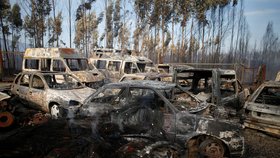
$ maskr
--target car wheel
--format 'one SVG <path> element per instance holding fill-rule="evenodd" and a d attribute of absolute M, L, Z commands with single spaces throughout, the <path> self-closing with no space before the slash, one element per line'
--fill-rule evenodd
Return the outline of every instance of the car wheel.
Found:
<path fill-rule="evenodd" d="M 62 111 L 60 110 L 62 110 L 59 106 L 58 104 L 54 104 L 50 106 L 50 112 L 51 116 L 53 119 L 57 119 L 61 117 L 62 117 Z"/>
<path fill-rule="evenodd" d="M 203 141 L 199 146 L 199 152 L 201 157 L 214 158 L 222 158 L 224 156 L 225 150 L 224 146 L 219 140 L 207 139 Z"/>

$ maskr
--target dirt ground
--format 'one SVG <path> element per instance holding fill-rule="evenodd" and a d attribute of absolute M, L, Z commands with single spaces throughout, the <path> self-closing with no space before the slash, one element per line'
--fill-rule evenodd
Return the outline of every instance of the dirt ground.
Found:
<path fill-rule="evenodd" d="M 280 156 L 280 139 L 255 130 L 249 129 L 245 129 L 244 133 L 245 139 L 245 152 L 243 157 L 248 158 L 279 158 Z"/>

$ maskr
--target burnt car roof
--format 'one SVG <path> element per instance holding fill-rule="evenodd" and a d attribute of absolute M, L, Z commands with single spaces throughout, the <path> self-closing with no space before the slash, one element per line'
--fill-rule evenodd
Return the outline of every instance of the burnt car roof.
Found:
<path fill-rule="evenodd" d="M 47 75 L 51 75 L 55 74 L 60 75 L 65 74 L 72 75 L 66 72 L 61 72 L 53 71 L 55 72 L 45 71 L 24 71 L 19 73 L 24 74 L 36 74 Z"/>
<path fill-rule="evenodd" d="M 132 77 L 136 76 L 137 78 L 137 76 L 142 77 L 149 77 L 153 78 L 162 77 L 171 77 L 173 76 L 169 74 L 165 74 L 154 72 L 147 72 L 145 73 L 141 73 L 127 74 L 124 75 L 128 76 L 132 76 Z"/>
<path fill-rule="evenodd" d="M 160 90 L 170 89 L 176 86 L 176 84 L 171 83 L 167 83 L 158 81 L 146 80 L 127 80 L 129 81 L 125 81 L 117 83 L 110 83 L 104 86 L 108 87 L 112 86 L 121 87 L 129 86 L 130 87 L 143 87 L 152 88 Z"/>
<path fill-rule="evenodd" d="M 217 71 L 218 71 L 222 74 L 220 75 L 234 75 L 236 74 L 235 71 L 236 70 L 228 69 L 212 68 L 199 68 L 183 67 L 177 67 L 176 66 L 175 71 L 187 72 L 202 71 L 214 71 L 212 70 Z"/>

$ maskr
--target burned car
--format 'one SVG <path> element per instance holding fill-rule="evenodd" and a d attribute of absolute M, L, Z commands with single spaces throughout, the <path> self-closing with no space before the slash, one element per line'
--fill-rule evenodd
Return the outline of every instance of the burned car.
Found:
<path fill-rule="evenodd" d="M 163 74 L 155 72 L 148 72 L 146 73 L 142 73 L 128 74 L 124 74 L 119 81 L 120 82 L 130 80 L 151 80 L 167 82 L 171 82 L 172 80 L 172 75 L 167 74 Z"/>
<path fill-rule="evenodd" d="M 96 90 L 84 86 L 77 78 L 72 75 L 67 73 L 57 72 L 22 72 L 17 75 L 11 87 L 11 93 L 16 96 L 24 103 L 30 106 L 48 113 L 50 113 L 53 118 L 57 118 L 63 115 L 65 109 L 68 109 L 69 106 L 73 107 L 78 106 L 89 96 Z"/>
<path fill-rule="evenodd" d="M 243 88 L 237 79 L 235 70 L 212 68 L 214 69 L 200 68 L 186 68 L 182 67 L 174 69 L 173 82 L 179 87 L 184 90 L 189 92 L 197 98 L 198 98 L 214 105 L 212 109 L 212 115 L 219 118 L 223 118 L 227 119 L 232 118 L 239 118 L 235 116 L 238 116 L 242 114 L 242 109 L 244 105 L 245 101 L 249 94 L 249 90 Z"/>
<path fill-rule="evenodd" d="M 60 72 L 66 72 L 72 74 L 88 87 L 94 88 L 98 88 L 104 84 L 105 76 L 92 65 L 90 65 L 88 60 L 82 53 L 75 49 L 69 48 L 27 48 L 23 56 L 22 71 L 37 71 Z"/>
<path fill-rule="evenodd" d="M 280 86 L 280 82 L 276 81 L 270 81 L 264 83 L 251 95 L 246 103 L 244 108 L 245 110 L 245 120 L 244 125 L 249 128 L 255 129 L 269 133 L 277 136 L 280 137 Z"/>
<path fill-rule="evenodd" d="M 106 77 L 106 78 L 110 80 L 110 82 L 116 82 L 125 74 L 130 74 L 146 72 L 145 71 L 146 62 L 139 59 L 141 58 L 133 56 L 127 55 L 123 56 L 114 55 L 116 56 L 104 57 L 92 57 L 89 59 L 90 63 L 96 67 L 99 71 L 103 72 Z"/>
<path fill-rule="evenodd" d="M 104 86 L 97 90 L 97 92 L 85 100 L 84 104 L 80 107 L 78 115 L 83 116 L 99 118 L 99 123 L 106 124 L 112 124 L 117 125 L 122 135 L 127 138 L 130 142 L 121 146 L 118 151 L 123 156 L 127 155 L 139 157 L 156 155 L 161 156 L 173 157 L 180 156 L 196 157 L 200 155 L 211 157 L 223 157 L 242 156 L 244 148 L 244 141 L 240 124 L 231 123 L 226 121 L 203 117 L 198 115 L 190 114 L 186 109 L 171 103 L 165 96 L 169 94 L 174 84 L 146 80 L 144 81 L 127 81 L 116 83 L 111 83 Z M 171 156 L 166 151 L 173 151 Z M 164 151 L 159 152 L 163 147 Z"/>

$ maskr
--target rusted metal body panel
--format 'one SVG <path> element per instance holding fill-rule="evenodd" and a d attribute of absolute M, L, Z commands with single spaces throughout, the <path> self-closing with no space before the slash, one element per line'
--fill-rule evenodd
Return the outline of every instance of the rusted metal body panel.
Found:
<path fill-rule="evenodd" d="M 68 109 L 71 101 L 75 101 L 76 105 L 72 106 L 79 106 L 78 103 L 82 103 L 88 96 L 92 94 L 95 90 L 84 86 L 79 80 L 72 75 L 65 73 L 58 73 L 50 72 L 46 73 L 36 72 L 23 72 L 18 74 L 13 83 L 11 87 L 11 92 L 22 100 L 22 101 L 30 106 L 48 113 L 50 110 L 51 105 L 55 104 L 62 108 Z"/>
<path fill-rule="evenodd" d="M 104 76 L 102 73 L 97 70 L 94 66 L 90 66 L 87 59 L 79 52 L 75 49 L 69 48 L 27 48 L 24 54 L 22 68 L 23 71 L 49 71 L 53 72 L 54 71 L 65 72 L 70 73 L 77 77 L 80 81 L 93 88 L 97 88 L 103 84 Z"/>
<path fill-rule="evenodd" d="M 135 155 L 147 154 L 151 153 L 163 144 L 168 144 L 165 149 L 176 150 L 176 152 L 180 152 L 180 155 L 197 154 L 202 145 L 210 141 L 212 141 L 216 143 L 219 149 L 214 151 L 220 156 L 242 156 L 244 149 L 244 139 L 242 133 L 241 125 L 233 122 L 203 117 L 199 115 L 191 114 L 185 109 L 172 104 L 164 95 L 165 91 L 172 89 L 175 85 L 173 84 L 146 80 L 144 81 L 126 81 L 118 83 L 113 83 L 105 85 L 85 101 L 79 111 L 79 115 L 94 116 L 98 116 L 102 119 L 98 122 L 103 123 L 109 122 L 118 125 L 122 133 L 127 134 L 131 134 L 155 139 L 154 143 L 150 142 L 144 145 L 145 147 L 135 151 Z M 195 145 L 190 146 L 189 143 L 195 141 L 196 141 Z M 173 148 L 171 144 L 180 146 L 177 148 Z M 189 149 L 197 148 L 196 152 Z"/>
<path fill-rule="evenodd" d="M 279 108 L 280 102 L 280 82 L 273 81 L 269 81 L 264 83 L 253 93 L 245 104 L 245 120 L 244 124 L 246 127 L 255 129 L 279 136 L 280 136 L 280 106 Z"/>

